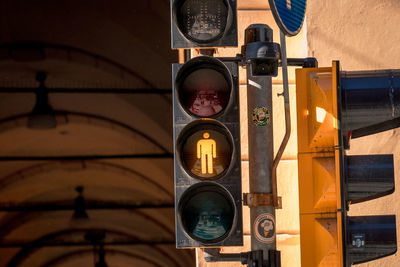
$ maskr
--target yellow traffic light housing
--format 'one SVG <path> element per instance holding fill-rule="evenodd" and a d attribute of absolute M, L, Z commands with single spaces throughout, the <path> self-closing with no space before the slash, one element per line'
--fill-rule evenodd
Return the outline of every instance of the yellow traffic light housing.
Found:
<path fill-rule="evenodd" d="M 301 252 L 302 266 L 344 266 L 339 264 L 343 259 L 341 243 L 337 241 L 341 239 L 342 234 L 341 223 L 341 213 L 336 211 L 341 209 L 340 192 L 340 170 L 338 170 L 340 155 L 334 155 L 340 152 L 334 148 L 340 146 L 337 131 L 337 106 L 336 97 L 337 93 L 335 62 L 333 68 L 306 68 L 296 70 L 297 103 L 298 139 L 299 192 L 300 210 Z"/>
<path fill-rule="evenodd" d="M 296 70 L 296 85 L 298 89 L 297 98 L 297 104 L 298 108 L 297 112 L 299 121 L 303 122 L 298 125 L 298 131 L 308 138 L 302 138 L 298 140 L 299 152 L 319 152 L 325 150 L 332 151 L 332 147 L 338 145 L 337 134 L 337 113 L 336 86 L 332 83 L 336 82 L 335 74 L 332 68 L 306 68 Z M 315 78 L 311 78 L 312 75 L 316 75 Z"/>
<path fill-rule="evenodd" d="M 379 132 L 378 126 L 384 124 L 393 126 L 393 123 L 387 123 L 387 116 L 372 119 L 371 125 L 364 124 L 362 129 L 356 129 L 360 124 L 355 123 L 358 116 L 365 116 L 370 107 L 363 103 L 364 89 L 349 79 L 381 79 L 383 75 L 376 77 L 368 73 L 345 73 L 342 78 L 338 62 L 333 62 L 332 68 L 306 68 L 296 69 L 298 143 L 299 204 L 300 216 L 300 237 L 302 266 L 312 267 L 317 266 L 348 266 L 393 254 L 397 250 L 396 237 L 395 216 L 361 216 L 353 217 L 347 216 L 348 204 L 360 202 L 392 193 L 394 188 L 393 155 L 346 156 L 343 151 L 349 144 L 349 133 L 354 130 L 365 134 L 365 130 Z M 379 87 L 369 90 L 387 101 L 390 101 L 390 96 L 386 99 Z M 341 87 L 341 83 L 352 84 L 352 87 Z M 387 114 L 386 110 L 380 110 L 382 114 Z M 347 114 L 342 119 L 342 113 Z"/>

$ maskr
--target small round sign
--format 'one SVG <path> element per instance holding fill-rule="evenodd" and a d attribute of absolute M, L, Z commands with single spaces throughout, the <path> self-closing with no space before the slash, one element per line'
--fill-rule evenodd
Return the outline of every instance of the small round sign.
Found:
<path fill-rule="evenodd" d="M 269 110 L 265 107 L 257 107 L 253 109 L 252 116 L 252 120 L 255 126 L 265 126 L 269 124 L 271 119 L 271 118 Z"/>
<path fill-rule="evenodd" d="M 293 36 L 297 34 L 300 30 L 302 26 L 304 20 L 306 8 L 306 0 L 269 0 L 270 7 L 276 22 L 281 30 L 288 36 Z"/>
<path fill-rule="evenodd" d="M 275 227 L 275 220 L 273 215 L 268 213 L 263 213 L 258 216 L 254 222 L 254 230 L 255 236 L 257 240 L 263 243 L 271 243 L 274 241 L 275 237 L 276 230 Z"/>

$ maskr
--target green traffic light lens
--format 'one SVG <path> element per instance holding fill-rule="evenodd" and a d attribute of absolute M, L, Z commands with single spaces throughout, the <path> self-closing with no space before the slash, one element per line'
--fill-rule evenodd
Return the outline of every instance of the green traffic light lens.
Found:
<path fill-rule="evenodd" d="M 199 43 L 209 42 L 221 38 L 226 28 L 228 17 L 228 6 L 225 0 L 188 0 L 184 1 L 178 1 L 176 12 L 176 17 L 179 29 L 187 38 Z"/>
<path fill-rule="evenodd" d="M 232 228 L 235 215 L 235 208 L 232 198 L 228 192 L 219 186 L 211 183 L 203 182 L 193 186 L 186 191 L 180 201 L 179 207 L 181 222 L 187 234 L 195 240 L 205 243 L 205 244 L 218 242 L 224 239 L 229 233 Z"/>

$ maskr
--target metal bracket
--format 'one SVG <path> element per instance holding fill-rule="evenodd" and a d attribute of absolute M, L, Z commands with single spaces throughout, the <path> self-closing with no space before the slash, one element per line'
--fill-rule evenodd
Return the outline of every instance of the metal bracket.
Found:
<path fill-rule="evenodd" d="M 280 251 L 274 250 L 268 250 L 268 260 L 264 260 L 264 255 L 263 250 L 255 250 L 247 252 L 235 253 L 220 253 L 220 248 L 204 248 L 204 258 L 206 262 L 233 262 L 237 261 L 244 265 L 246 265 L 249 267 L 281 267 L 281 256 Z"/>
<path fill-rule="evenodd" d="M 201 48 L 199 49 L 195 49 L 200 55 L 213 57 L 214 53 L 216 52 L 216 48 Z"/>
<path fill-rule="evenodd" d="M 243 205 L 250 206 L 248 207 L 265 206 L 273 206 L 277 209 L 282 209 L 282 199 L 281 197 L 277 197 L 277 198 L 274 202 L 274 198 L 273 194 L 265 193 L 243 193 Z"/>

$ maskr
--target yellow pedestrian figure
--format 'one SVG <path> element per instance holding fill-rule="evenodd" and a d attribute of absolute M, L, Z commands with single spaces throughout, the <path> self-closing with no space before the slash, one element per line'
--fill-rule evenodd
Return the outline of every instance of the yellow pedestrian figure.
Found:
<path fill-rule="evenodd" d="M 203 136 L 204 139 L 200 139 L 197 143 L 197 158 L 202 160 L 201 161 L 201 173 L 204 174 L 208 173 L 211 174 L 213 173 L 213 158 L 216 158 L 216 144 L 215 140 L 209 138 L 210 136 L 209 132 L 205 132 L 204 131 Z"/>

